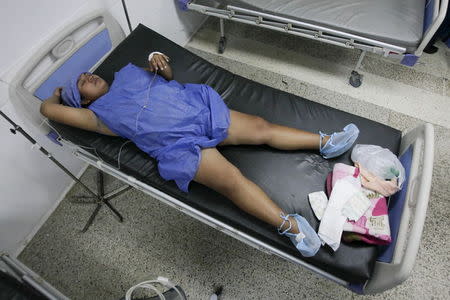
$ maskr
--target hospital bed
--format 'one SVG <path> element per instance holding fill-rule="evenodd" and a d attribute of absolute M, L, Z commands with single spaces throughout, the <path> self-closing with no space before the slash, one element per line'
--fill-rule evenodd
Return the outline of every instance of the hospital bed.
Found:
<path fill-rule="evenodd" d="M 348 48 L 362 51 L 351 77 L 350 83 L 357 88 L 361 83 L 361 77 L 357 71 L 360 67 L 366 52 L 371 52 L 400 59 L 402 64 L 412 66 L 417 62 L 423 51 L 443 21 L 448 7 L 448 0 L 297 0 L 179 0 L 182 9 L 188 9 L 219 18 L 221 37 L 219 41 L 219 53 L 223 53 L 226 42 L 224 27 L 224 19 L 261 27 Z"/>
<path fill-rule="evenodd" d="M 16 110 L 22 110 L 24 118 L 46 133 L 56 130 L 60 136 L 56 141 L 78 158 L 182 212 L 255 248 L 302 266 L 359 293 L 377 293 L 397 285 L 409 276 L 415 261 L 426 214 L 432 175 L 434 139 L 433 125 L 425 124 L 409 131 L 403 137 L 400 131 L 376 122 L 307 100 L 238 76 L 212 64 L 144 26 L 140 25 L 126 38 L 115 20 L 107 12 L 95 11 L 72 23 L 44 42 L 37 52 L 19 67 L 11 83 L 9 93 Z M 159 175 L 155 161 L 131 143 L 123 147 L 125 139 L 102 135 L 51 122 L 52 128 L 43 125 L 39 109 L 41 101 L 51 95 L 55 87 L 60 86 L 70 77 L 85 70 L 92 70 L 111 84 L 115 72 L 130 62 L 140 66 L 146 66 L 148 53 L 156 50 L 170 56 L 175 79 L 180 82 L 201 83 L 209 84 L 220 94 L 231 109 L 263 117 L 268 121 L 305 130 L 332 132 L 351 122 L 355 123 L 362 131 L 356 143 L 377 144 L 399 154 L 408 174 L 405 186 L 389 203 L 393 241 L 390 246 L 382 248 L 365 244 L 343 242 L 336 253 L 323 246 L 314 257 L 303 258 L 287 238 L 280 236 L 274 228 L 240 210 L 224 197 L 202 185 L 192 182 L 189 193 L 181 192 L 172 181 L 165 181 Z M 325 178 L 336 162 L 351 164 L 350 152 L 336 159 L 326 160 L 316 153 L 308 151 L 281 151 L 264 146 L 229 146 L 220 148 L 222 154 L 241 170 L 243 174 L 263 188 L 285 212 L 302 214 L 316 230 L 319 225 L 307 201 L 308 193 L 324 189 Z M 120 152 L 120 167 L 117 161 Z"/>

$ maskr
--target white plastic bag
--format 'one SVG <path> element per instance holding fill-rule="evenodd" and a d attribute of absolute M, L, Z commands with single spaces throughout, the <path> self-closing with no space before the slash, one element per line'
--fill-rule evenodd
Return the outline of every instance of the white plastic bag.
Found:
<path fill-rule="evenodd" d="M 388 149 L 375 145 L 367 145 L 357 144 L 353 149 L 351 156 L 352 161 L 360 163 L 364 168 L 371 172 L 375 175 L 383 179 L 387 179 L 398 178 L 398 186 L 401 190 L 405 177 L 405 170 L 403 166 L 395 155 Z"/>

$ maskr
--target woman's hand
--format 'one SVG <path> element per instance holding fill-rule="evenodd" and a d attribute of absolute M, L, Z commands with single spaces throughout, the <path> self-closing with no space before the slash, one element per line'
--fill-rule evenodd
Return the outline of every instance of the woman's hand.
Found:
<path fill-rule="evenodd" d="M 169 64 L 169 57 L 163 54 L 154 53 L 153 56 L 149 62 L 149 70 L 156 73 L 157 72 L 163 77 L 167 80 L 170 81 L 173 79 L 173 75 L 172 70 Z"/>
<path fill-rule="evenodd" d="M 41 108 L 44 103 L 47 105 L 48 104 L 60 104 L 62 99 L 61 97 L 62 89 L 64 88 L 60 87 L 56 87 L 58 88 L 55 88 L 53 93 L 50 97 L 46 99 L 42 102 L 41 106 Z"/>
<path fill-rule="evenodd" d="M 151 60 L 150 62 L 149 60 L 149 68 L 151 72 L 160 71 L 162 71 L 169 67 L 168 63 L 170 59 L 169 58 L 169 57 L 163 54 L 154 54 Z"/>
<path fill-rule="evenodd" d="M 53 96 L 59 98 L 61 97 L 62 89 L 64 88 L 60 87 L 59 87 L 55 88 L 55 89 L 53 93 Z"/>

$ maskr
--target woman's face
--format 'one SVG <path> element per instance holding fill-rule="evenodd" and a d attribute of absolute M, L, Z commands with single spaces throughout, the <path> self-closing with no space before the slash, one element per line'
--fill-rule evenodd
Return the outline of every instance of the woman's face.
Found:
<path fill-rule="evenodd" d="M 80 75 L 77 84 L 77 86 L 81 96 L 81 105 L 88 105 L 102 96 L 108 92 L 109 86 L 107 82 L 100 77 L 96 75 L 88 73 L 84 73 Z"/>

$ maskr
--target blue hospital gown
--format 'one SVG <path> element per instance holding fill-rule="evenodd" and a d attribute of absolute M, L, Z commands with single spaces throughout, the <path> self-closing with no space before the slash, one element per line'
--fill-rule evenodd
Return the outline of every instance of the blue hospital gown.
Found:
<path fill-rule="evenodd" d="M 91 104 L 88 108 L 93 111 L 108 128 L 118 135 L 131 140 L 142 150 L 158 161 L 159 174 L 166 180 L 174 180 L 180 189 L 187 193 L 189 184 L 197 172 L 201 157 L 201 148 L 214 147 L 227 137 L 227 132 L 230 122 L 230 114 L 229 110 L 221 98 L 211 87 L 201 84 L 181 84 L 176 81 L 167 81 L 162 77 L 144 70 L 132 64 L 128 64 L 115 74 L 114 80 L 108 92 Z"/>

